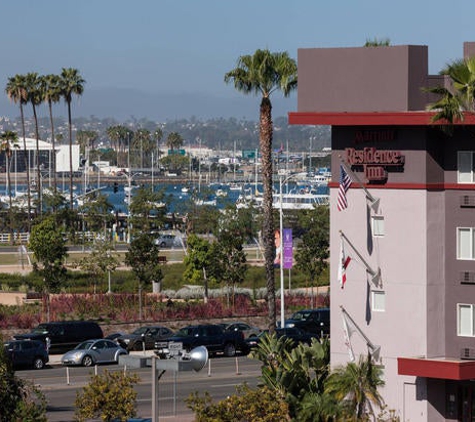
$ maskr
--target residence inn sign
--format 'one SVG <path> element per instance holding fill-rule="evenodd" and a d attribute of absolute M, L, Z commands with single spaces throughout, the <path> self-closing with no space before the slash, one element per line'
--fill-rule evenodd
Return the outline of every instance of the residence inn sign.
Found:
<path fill-rule="evenodd" d="M 388 150 L 379 150 L 373 147 L 367 147 L 361 150 L 358 150 L 354 148 L 346 148 L 345 151 L 347 163 L 351 166 L 362 167 L 365 177 L 369 183 L 374 182 L 385 182 L 388 177 L 388 168 L 392 168 L 393 171 L 402 171 L 404 166 L 405 158 L 400 151 Z"/>

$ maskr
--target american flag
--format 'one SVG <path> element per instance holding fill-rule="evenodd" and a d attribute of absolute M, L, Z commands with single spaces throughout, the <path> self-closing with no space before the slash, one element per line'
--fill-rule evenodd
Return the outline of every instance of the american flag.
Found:
<path fill-rule="evenodd" d="M 337 210 L 341 211 L 347 208 L 348 204 L 347 200 L 346 193 L 349 188 L 351 184 L 351 180 L 349 176 L 342 165 L 340 165 L 340 175 L 339 188 L 337 206 Z"/>

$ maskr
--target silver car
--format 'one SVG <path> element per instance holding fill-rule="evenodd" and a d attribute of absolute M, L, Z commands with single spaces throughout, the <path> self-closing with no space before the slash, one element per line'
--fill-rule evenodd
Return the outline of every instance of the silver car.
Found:
<path fill-rule="evenodd" d="M 106 339 L 99 339 L 95 340 L 88 340 L 81 343 L 72 350 L 67 352 L 62 356 L 61 361 L 64 365 L 81 365 L 87 367 L 97 364 L 108 363 L 119 363 L 119 355 L 127 355 L 128 351 L 113 341 Z"/>

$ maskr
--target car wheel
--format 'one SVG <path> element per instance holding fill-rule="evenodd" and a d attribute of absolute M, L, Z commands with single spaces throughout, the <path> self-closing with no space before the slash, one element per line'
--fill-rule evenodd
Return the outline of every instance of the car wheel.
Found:
<path fill-rule="evenodd" d="M 159 246 L 161 247 L 165 247 L 166 245 L 166 243 L 165 242 L 161 242 Z"/>
<path fill-rule="evenodd" d="M 140 340 L 139 342 L 134 343 L 131 348 L 131 350 L 138 351 L 142 351 L 143 349 L 143 344 Z"/>
<path fill-rule="evenodd" d="M 235 356 L 236 352 L 236 347 L 231 343 L 227 343 L 224 348 L 224 355 L 227 357 L 231 357 Z"/>
<path fill-rule="evenodd" d="M 88 367 L 92 366 L 93 362 L 93 360 L 90 356 L 86 355 L 82 360 L 82 365 L 86 367 Z"/>
<path fill-rule="evenodd" d="M 36 369 L 43 369 L 45 365 L 45 364 L 42 358 L 40 357 L 38 357 L 34 359 L 33 364 L 33 368 Z"/>

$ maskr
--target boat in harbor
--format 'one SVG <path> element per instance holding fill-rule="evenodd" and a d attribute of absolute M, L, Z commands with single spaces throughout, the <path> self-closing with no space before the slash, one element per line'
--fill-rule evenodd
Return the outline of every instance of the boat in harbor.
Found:
<path fill-rule="evenodd" d="M 315 189 L 305 188 L 298 189 L 294 189 L 288 192 L 281 194 L 277 192 L 273 193 L 273 209 L 294 210 L 310 210 L 317 206 L 327 205 L 329 202 L 329 195 L 325 193 L 318 193 Z M 262 207 L 263 197 L 262 195 L 256 195 L 248 192 L 245 194 L 240 196 L 236 202 L 236 208 L 244 208 L 252 206 L 258 208 Z"/>

